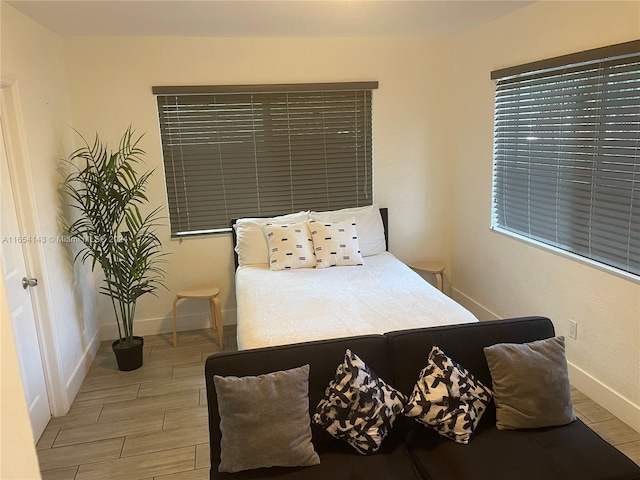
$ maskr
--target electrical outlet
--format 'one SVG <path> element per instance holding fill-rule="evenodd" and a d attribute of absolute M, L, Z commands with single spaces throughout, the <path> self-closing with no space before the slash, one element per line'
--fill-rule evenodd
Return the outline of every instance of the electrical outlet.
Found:
<path fill-rule="evenodd" d="M 573 339 L 577 339 L 577 327 L 578 327 L 577 323 L 573 320 L 569 320 L 569 337 Z"/>

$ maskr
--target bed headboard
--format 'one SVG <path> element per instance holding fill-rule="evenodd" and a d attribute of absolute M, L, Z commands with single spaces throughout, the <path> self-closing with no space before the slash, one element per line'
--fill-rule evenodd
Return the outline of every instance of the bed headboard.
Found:
<path fill-rule="evenodd" d="M 380 207 L 380 213 L 384 228 L 384 232 L 386 248 L 388 250 L 389 239 L 388 238 L 388 207 Z M 235 269 L 237 269 L 239 265 L 238 260 L 238 256 L 235 248 L 237 241 L 236 231 L 233 227 L 238 219 L 232 219 L 230 223 L 232 234 L 232 239 Z"/>

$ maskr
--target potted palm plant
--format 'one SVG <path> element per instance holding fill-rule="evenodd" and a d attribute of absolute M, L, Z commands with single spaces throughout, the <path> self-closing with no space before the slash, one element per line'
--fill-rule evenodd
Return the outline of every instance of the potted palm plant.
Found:
<path fill-rule="evenodd" d="M 164 285 L 164 272 L 161 267 L 164 255 L 161 243 L 155 232 L 160 220 L 160 206 L 144 217 L 139 209 L 148 203 L 146 192 L 149 178 L 153 171 L 138 173 L 136 169 L 142 161 L 144 152 L 138 145 L 143 135 L 134 138 L 135 132 L 129 127 L 122 137 L 116 151 L 110 151 L 100 140 L 97 133 L 92 146 L 81 136 L 84 145 L 70 155 L 71 172 L 64 181 L 64 190 L 69 198 L 69 206 L 80 212 L 77 218 L 67 229 L 69 237 L 81 246 L 73 261 L 91 262 L 92 272 L 99 263 L 105 277 L 98 292 L 109 297 L 112 303 L 117 324 L 119 337 L 112 345 L 120 370 L 133 370 L 142 366 L 144 338 L 132 335 L 137 301 L 144 294 L 156 294 L 158 288 Z"/>

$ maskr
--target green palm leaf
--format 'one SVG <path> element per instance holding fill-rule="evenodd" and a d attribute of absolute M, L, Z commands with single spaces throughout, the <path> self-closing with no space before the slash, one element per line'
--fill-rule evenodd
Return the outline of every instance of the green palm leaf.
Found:
<path fill-rule="evenodd" d="M 165 271 L 160 267 L 166 261 L 161 242 L 154 232 L 160 224 L 161 206 L 144 217 L 138 208 L 147 204 L 146 188 L 153 170 L 142 173 L 135 171 L 145 153 L 138 145 L 142 136 L 136 138 L 130 126 L 120 140 L 118 150 L 110 152 L 96 134 L 93 144 L 89 144 L 80 134 L 84 145 L 69 156 L 71 172 L 66 178 L 63 185 L 70 206 L 79 212 L 79 218 L 68 227 L 68 237 L 81 241 L 82 248 L 75 256 L 74 261 L 91 262 L 92 271 L 98 263 L 104 272 L 104 281 L 98 292 L 111 298 L 121 339 L 125 337 L 127 345 L 133 341 L 133 324 L 137 299 L 146 294 L 157 295 L 158 288 L 166 288 L 164 282 Z"/>

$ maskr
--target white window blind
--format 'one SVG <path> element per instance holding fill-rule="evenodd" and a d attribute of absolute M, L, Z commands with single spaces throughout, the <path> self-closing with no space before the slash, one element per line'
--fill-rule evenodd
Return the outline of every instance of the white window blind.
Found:
<path fill-rule="evenodd" d="M 153 87 L 157 98 L 172 237 L 176 236 L 229 230 L 230 219 L 250 216 L 269 216 L 307 209 L 323 210 L 372 204 L 372 122 L 371 89 L 377 87 L 377 81 L 359 84 L 332 84 L 204 87 Z"/>
<path fill-rule="evenodd" d="M 640 40 L 493 73 L 492 78 L 497 79 L 495 97 L 494 151 L 492 225 L 496 229 L 514 233 L 573 253 L 636 275 L 640 272 Z"/>

